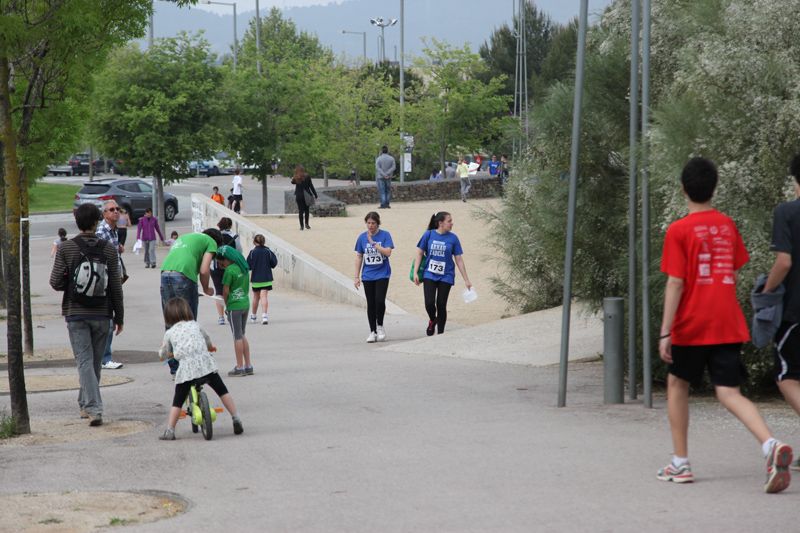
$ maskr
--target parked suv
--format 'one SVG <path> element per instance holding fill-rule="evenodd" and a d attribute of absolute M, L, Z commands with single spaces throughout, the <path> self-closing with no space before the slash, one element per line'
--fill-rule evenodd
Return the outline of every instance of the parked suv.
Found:
<path fill-rule="evenodd" d="M 105 201 L 113 200 L 128 212 L 131 223 L 135 223 L 144 213 L 146 208 L 151 207 L 153 190 L 151 184 L 138 179 L 104 179 L 85 183 L 75 196 L 74 209 L 84 203 L 92 203 L 101 208 Z M 164 216 L 167 221 L 173 220 L 178 212 L 178 200 L 174 195 L 164 192 Z"/>
<path fill-rule="evenodd" d="M 68 163 L 71 168 L 72 166 L 72 175 L 78 175 L 89 174 L 90 163 L 90 157 L 88 153 L 77 153 L 70 156 Z M 100 174 L 104 172 L 104 159 L 94 159 L 91 163 L 94 168 L 94 174 Z"/>

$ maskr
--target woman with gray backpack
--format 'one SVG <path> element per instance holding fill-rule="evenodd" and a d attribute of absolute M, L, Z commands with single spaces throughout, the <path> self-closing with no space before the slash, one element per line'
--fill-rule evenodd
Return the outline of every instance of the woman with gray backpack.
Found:
<path fill-rule="evenodd" d="M 256 234 L 253 240 L 254 248 L 248 253 L 247 262 L 251 272 L 251 286 L 253 293 L 253 297 L 251 301 L 251 308 L 250 321 L 254 324 L 257 320 L 257 313 L 259 302 L 261 303 L 262 311 L 262 325 L 268 324 L 268 292 L 272 290 L 273 280 L 273 276 L 272 269 L 276 267 L 278 262 L 277 257 L 273 251 L 265 245 L 265 237 L 261 234 Z"/>

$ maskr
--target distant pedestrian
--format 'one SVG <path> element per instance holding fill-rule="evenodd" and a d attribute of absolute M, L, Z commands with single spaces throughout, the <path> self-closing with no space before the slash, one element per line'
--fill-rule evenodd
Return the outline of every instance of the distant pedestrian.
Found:
<path fill-rule="evenodd" d="M 422 265 L 423 255 L 427 258 L 422 279 L 419 278 L 417 270 L 414 274 L 414 281 L 416 285 L 423 283 L 425 306 L 429 321 L 426 331 L 427 336 L 433 335 L 435 330 L 440 334 L 444 332 L 447 316 L 447 303 L 450 291 L 455 282 L 455 267 L 457 266 L 465 283 L 467 289 L 471 289 L 472 285 L 467 275 L 460 241 L 456 234 L 452 233 L 453 221 L 452 216 L 448 212 L 441 211 L 432 216 L 427 229 L 417 244 L 415 265 Z"/>
<path fill-rule="evenodd" d="M 385 303 L 391 271 L 389 259 L 394 248 L 394 244 L 390 232 L 380 229 L 380 215 L 376 212 L 369 212 L 364 218 L 367 230 L 358 236 L 355 246 L 356 253 L 354 286 L 357 290 L 363 281 L 367 304 L 367 311 L 370 333 L 365 342 L 369 343 L 385 341 L 386 335 L 384 325 Z"/>
<path fill-rule="evenodd" d="M 212 192 L 211 199 L 216 202 L 222 205 L 225 205 L 225 201 L 223 197 L 219 192 L 219 189 L 216 185 L 212 188 Z"/>
<path fill-rule="evenodd" d="M 247 315 L 249 307 L 249 267 L 244 257 L 231 246 L 222 245 L 216 253 L 216 261 L 224 269 L 222 298 L 225 302 L 226 314 L 233 334 L 236 363 L 234 368 L 227 373 L 229 377 L 240 377 L 248 375 L 253 375 L 254 371 L 250 356 L 250 348 L 246 335 Z"/>
<path fill-rule="evenodd" d="M 442 175 L 440 170 L 438 169 L 433 169 L 430 176 L 429 177 L 429 181 L 435 182 L 437 181 L 441 181 L 442 179 Z"/>
<path fill-rule="evenodd" d="M 300 230 L 310 229 L 309 220 L 310 206 L 318 197 L 312 181 L 302 165 L 297 165 L 291 183 L 295 185 L 295 197 L 298 208 L 298 214 L 300 225 Z"/>
<path fill-rule="evenodd" d="M 144 258 L 145 268 L 157 268 L 156 247 L 156 234 L 164 244 L 164 238 L 159 225 L 158 218 L 153 216 L 152 208 L 147 207 L 143 217 L 138 221 L 137 230 L 137 240 L 141 240 L 144 251 Z"/>
<path fill-rule="evenodd" d="M 501 162 L 497 160 L 496 155 L 492 155 L 491 160 L 488 164 L 488 168 L 490 176 L 494 177 L 499 175 L 500 170 L 501 166 Z"/>
<path fill-rule="evenodd" d="M 130 216 L 125 208 L 119 208 L 119 217 L 116 225 L 118 240 L 120 245 L 125 246 L 127 239 L 127 234 L 130 221 Z"/>
<path fill-rule="evenodd" d="M 233 197 L 232 208 L 234 212 L 239 213 L 244 210 L 243 193 L 243 177 L 241 174 L 241 169 L 237 167 L 234 175 L 232 179 L 232 193 Z"/>
<path fill-rule="evenodd" d="M 257 317 L 256 315 L 260 301 L 262 309 L 262 325 L 266 325 L 269 323 L 268 316 L 268 295 L 273 287 L 273 270 L 277 265 L 278 260 L 275 254 L 266 244 L 265 237 L 261 234 L 256 234 L 253 241 L 254 247 L 250 251 L 247 258 L 247 262 L 251 272 L 251 276 L 250 283 L 253 294 L 250 321 L 255 324 Z"/>
<path fill-rule="evenodd" d="M 217 226 L 222 235 L 222 244 L 235 247 L 238 252 L 242 253 L 242 248 L 238 234 L 232 231 L 233 221 L 228 217 L 222 217 L 218 222 Z M 223 287 L 222 280 L 224 272 L 224 268 L 220 267 L 215 259 L 211 265 L 211 279 L 213 283 L 216 295 L 221 295 L 223 291 Z M 215 303 L 218 314 L 218 325 L 225 325 L 225 309 L 224 302 L 215 298 Z"/>
<path fill-rule="evenodd" d="M 124 317 L 123 296 L 117 251 L 110 242 L 98 238 L 95 232 L 102 213 L 92 203 L 83 203 L 75 210 L 75 220 L 80 233 L 74 238 L 64 242 L 58 247 L 50 277 L 50 284 L 53 289 L 64 292 L 62 300 L 62 314 L 65 318 L 71 346 L 77 365 L 80 386 L 78 401 L 81 418 L 89 418 L 91 427 L 102 425 L 103 407 L 99 384 L 101 376 L 102 361 L 109 334 L 119 335 L 123 329 Z M 84 266 L 94 274 L 80 284 L 75 270 L 83 270 Z M 109 319 L 114 325 L 113 332 L 109 331 Z"/>
<path fill-rule="evenodd" d="M 175 379 L 175 391 L 165 430 L 159 437 L 160 440 L 175 440 L 175 428 L 182 409 L 190 390 L 192 384 L 199 381 L 207 384 L 218 396 L 232 418 L 234 435 L 243 433 L 243 426 L 232 397 L 219 374 L 217 364 L 210 352 L 217 351 L 211 339 L 195 319 L 186 301 L 181 298 L 172 298 L 165 303 L 164 318 L 167 328 L 159 353 L 161 359 L 167 359 L 180 362 L 178 373 Z"/>
<path fill-rule="evenodd" d="M 451 161 L 446 164 L 445 171 L 445 179 L 449 180 L 451 179 L 455 179 L 456 175 L 456 170 L 453 166 Z"/>
<path fill-rule="evenodd" d="M 380 204 L 379 208 L 390 208 L 391 198 L 391 183 L 396 167 L 396 162 L 394 158 L 388 154 L 388 146 L 383 146 L 381 150 L 381 154 L 377 157 L 375 163 L 376 171 L 375 178 L 380 197 Z"/>
<path fill-rule="evenodd" d="M 462 202 L 466 202 L 471 186 L 471 182 L 469 176 L 469 168 L 464 158 L 462 156 L 458 161 L 458 165 L 456 169 L 456 173 L 460 179 L 460 190 Z"/>
<path fill-rule="evenodd" d="M 165 245 L 171 247 L 179 237 L 179 233 L 176 231 L 172 231 L 170 235 L 170 239 L 169 239 L 165 241 L 164 242 Z"/>
<path fill-rule="evenodd" d="M 766 461 L 767 476 L 764 489 L 768 494 L 782 491 L 790 485 L 791 447 L 775 439 L 755 405 L 740 392 L 742 377 L 741 346 L 750 339 L 748 328 L 737 299 L 736 274 L 749 258 L 741 236 L 733 220 L 712 207 L 712 198 L 719 177 L 713 161 L 696 156 L 685 165 L 681 175 L 682 191 L 687 200 L 688 215 L 670 224 L 665 237 L 660 270 L 667 275 L 659 343 L 659 356 L 668 366 L 667 407 L 673 450 L 672 460 L 656 474 L 659 480 L 685 484 L 694 480 L 688 456 L 689 398 L 690 385 L 700 383 L 707 367 L 718 400 L 728 411 L 735 415 L 759 442 Z"/>
<path fill-rule="evenodd" d="M 55 257 L 58 247 L 61 243 L 67 240 L 67 231 L 63 228 L 59 228 L 57 232 L 58 237 L 53 243 L 51 250 L 50 256 L 51 258 Z"/>
<path fill-rule="evenodd" d="M 503 154 L 500 159 L 501 164 L 500 173 L 501 183 L 504 188 L 509 178 L 509 171 L 508 160 L 507 155 Z"/>

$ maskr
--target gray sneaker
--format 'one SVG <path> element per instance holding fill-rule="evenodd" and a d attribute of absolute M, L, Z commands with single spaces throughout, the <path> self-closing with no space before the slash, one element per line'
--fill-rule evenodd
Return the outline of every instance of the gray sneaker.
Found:
<path fill-rule="evenodd" d="M 163 434 L 159 436 L 159 440 L 176 440 L 174 429 L 168 428 L 163 432 Z"/>
<path fill-rule="evenodd" d="M 242 377 L 246 375 L 246 371 L 242 368 L 234 367 L 233 369 L 228 372 L 228 376 L 231 377 Z"/>
<path fill-rule="evenodd" d="M 253 366 L 249 366 L 244 368 L 245 375 L 249 376 L 254 375 L 254 370 Z"/>
<path fill-rule="evenodd" d="M 243 433 L 243 427 L 240 419 L 236 418 L 234 419 L 233 420 L 233 426 L 234 434 L 238 435 Z"/>

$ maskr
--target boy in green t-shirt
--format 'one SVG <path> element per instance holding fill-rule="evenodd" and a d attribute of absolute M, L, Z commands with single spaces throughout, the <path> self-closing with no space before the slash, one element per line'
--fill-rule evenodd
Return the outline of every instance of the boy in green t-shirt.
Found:
<path fill-rule="evenodd" d="M 250 358 L 249 344 L 245 335 L 247 316 L 249 305 L 249 269 L 245 258 L 232 246 L 222 246 L 217 250 L 216 257 L 218 266 L 224 269 L 222 281 L 223 289 L 222 297 L 225 303 L 227 317 L 233 333 L 236 365 L 227 375 L 233 377 L 240 377 L 253 374 L 253 369 Z"/>

